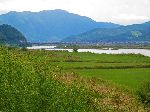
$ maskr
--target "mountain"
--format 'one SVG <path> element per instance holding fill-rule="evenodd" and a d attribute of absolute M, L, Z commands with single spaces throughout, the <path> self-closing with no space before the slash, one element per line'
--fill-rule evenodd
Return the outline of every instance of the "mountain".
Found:
<path fill-rule="evenodd" d="M 59 41 L 66 37 L 73 35 L 75 35 L 81 33 L 97 28 L 115 28 L 121 26 L 116 24 L 111 23 L 97 22 L 87 17 L 78 15 L 76 14 L 70 13 L 66 11 L 57 9 L 58 10 L 47 10 L 39 12 L 31 12 L 27 11 L 23 12 L 15 12 L 15 11 L 7 13 L 7 14 L 0 15 L 0 24 L 8 24 L 13 26 L 23 33 L 29 42 L 42 42 Z"/>
<path fill-rule="evenodd" d="M 150 41 L 150 22 L 148 22 L 141 24 L 137 24 L 125 26 L 120 26 L 122 27 L 108 29 L 104 28 L 98 28 L 81 34 L 73 36 L 68 37 L 63 40 L 63 42 L 89 42 L 93 43 L 104 42 L 133 42 L 138 41 L 136 42 L 146 41 Z"/>
<path fill-rule="evenodd" d="M 4 25 L 0 25 L 0 44 L 8 44 L 22 46 L 28 45 L 27 44 L 26 38 L 22 35 L 22 33 L 18 31 L 18 30 L 13 27 L 9 25 L 3 24 Z"/>

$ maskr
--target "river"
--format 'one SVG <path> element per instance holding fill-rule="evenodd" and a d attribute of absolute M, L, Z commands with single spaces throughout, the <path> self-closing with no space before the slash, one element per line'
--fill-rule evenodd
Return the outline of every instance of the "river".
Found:
<path fill-rule="evenodd" d="M 121 49 L 115 50 L 107 49 L 109 50 L 95 49 L 78 49 L 78 52 L 88 52 L 102 54 L 102 53 L 111 54 L 141 54 L 145 56 L 149 56 L 150 58 L 150 50 L 144 49 Z M 73 51 L 72 49 L 60 49 L 54 48 L 57 46 L 31 46 L 33 47 L 28 47 L 28 49 L 38 49 L 53 50 L 60 50 L 65 51 L 65 50 L 70 52 L 74 52 Z"/>

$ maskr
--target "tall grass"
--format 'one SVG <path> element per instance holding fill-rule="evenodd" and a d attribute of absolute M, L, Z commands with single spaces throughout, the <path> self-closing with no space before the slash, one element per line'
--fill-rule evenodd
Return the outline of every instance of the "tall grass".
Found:
<path fill-rule="evenodd" d="M 90 111 L 98 111 L 100 107 L 96 106 L 93 106 L 97 104 L 92 103 L 94 98 L 92 97 L 96 97 L 95 94 L 85 89 L 81 88 L 79 88 L 73 85 L 67 86 L 59 81 L 55 80 L 52 76 L 54 75 L 56 71 L 55 68 L 46 62 L 38 60 L 37 58 L 37 60 L 27 55 L 18 56 L 9 51 L 7 48 L 0 48 L 0 111 L 15 112 L 32 112 L 36 111 L 41 112 L 63 112 L 70 111 L 74 112 L 79 111 L 77 112 Z"/>

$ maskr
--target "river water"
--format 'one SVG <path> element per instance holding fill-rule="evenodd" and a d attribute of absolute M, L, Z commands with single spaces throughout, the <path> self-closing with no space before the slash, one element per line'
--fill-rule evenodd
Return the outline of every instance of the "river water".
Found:
<path fill-rule="evenodd" d="M 144 49 L 121 49 L 115 50 L 107 49 L 109 50 L 94 49 L 78 49 L 78 52 L 88 52 L 102 54 L 102 53 L 111 54 L 141 54 L 145 56 L 149 56 L 150 58 L 150 50 Z M 28 49 L 38 49 L 53 50 L 57 50 L 73 52 L 73 49 L 60 49 L 54 48 L 57 46 L 31 46 L 33 47 L 28 47 Z"/>

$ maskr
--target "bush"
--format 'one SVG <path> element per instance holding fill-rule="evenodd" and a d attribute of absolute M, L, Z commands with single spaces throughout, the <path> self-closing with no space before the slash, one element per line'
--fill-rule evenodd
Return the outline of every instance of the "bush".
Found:
<path fill-rule="evenodd" d="M 21 49 L 22 51 L 26 51 L 29 50 L 25 47 L 22 47 Z"/>
<path fill-rule="evenodd" d="M 150 81 L 146 81 L 148 82 L 144 82 L 137 92 L 139 98 L 142 103 L 147 106 L 150 106 Z"/>
<path fill-rule="evenodd" d="M 73 52 L 78 52 L 78 50 L 77 46 L 74 46 L 73 48 Z"/>

